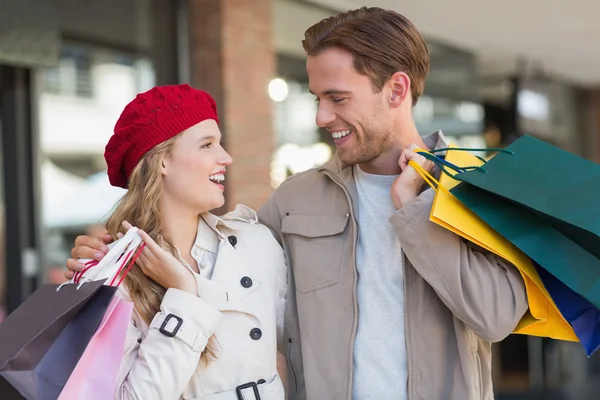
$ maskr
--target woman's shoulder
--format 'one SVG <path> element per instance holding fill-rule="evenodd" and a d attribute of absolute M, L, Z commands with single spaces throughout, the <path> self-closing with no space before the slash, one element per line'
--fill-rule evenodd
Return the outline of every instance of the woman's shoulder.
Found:
<path fill-rule="evenodd" d="M 231 211 L 220 217 L 222 220 L 230 222 L 239 222 L 249 224 L 259 224 L 258 217 L 256 211 L 251 208 L 247 206 L 242 204 L 237 204 L 235 209 Z"/>
<path fill-rule="evenodd" d="M 241 204 L 237 204 L 234 210 L 220 217 L 225 225 L 238 231 L 245 234 L 249 234 L 258 239 L 264 241 L 269 244 L 271 240 L 264 240 L 267 239 L 274 239 L 271 231 L 259 221 L 257 212 L 248 206 Z"/>

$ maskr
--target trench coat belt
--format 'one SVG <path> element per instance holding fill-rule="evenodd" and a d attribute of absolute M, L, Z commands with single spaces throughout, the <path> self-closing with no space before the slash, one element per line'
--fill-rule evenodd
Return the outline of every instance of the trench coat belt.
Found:
<path fill-rule="evenodd" d="M 270 380 L 270 382 L 261 383 L 251 382 L 239 385 L 236 390 L 214 394 L 195 397 L 194 400 L 284 400 L 284 391 L 282 383 L 278 374 Z M 255 393 L 259 394 L 257 397 Z"/>

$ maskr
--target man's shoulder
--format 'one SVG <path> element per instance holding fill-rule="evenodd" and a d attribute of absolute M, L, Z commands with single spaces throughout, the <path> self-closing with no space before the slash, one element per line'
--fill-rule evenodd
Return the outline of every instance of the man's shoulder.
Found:
<path fill-rule="evenodd" d="M 282 182 L 276 190 L 276 192 L 283 192 L 294 191 L 308 187 L 313 186 L 317 181 L 322 181 L 325 177 L 322 171 L 320 171 L 321 167 L 316 167 L 300 172 L 296 173 L 292 175 Z"/>
<path fill-rule="evenodd" d="M 273 210 L 278 209 L 285 209 L 289 208 L 290 204 L 295 204 L 298 202 L 305 204 L 312 201 L 318 201 L 319 196 L 318 193 L 327 187 L 329 179 L 321 169 L 323 167 L 315 167 L 295 174 L 289 177 L 282 182 L 271 195 L 269 200 L 258 212 L 259 221 L 264 221 L 272 216 Z"/>

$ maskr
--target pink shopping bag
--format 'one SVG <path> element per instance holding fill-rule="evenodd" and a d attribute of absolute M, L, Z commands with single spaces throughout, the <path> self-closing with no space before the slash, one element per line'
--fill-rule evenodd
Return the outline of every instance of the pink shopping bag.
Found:
<path fill-rule="evenodd" d="M 80 399 L 93 400 L 101 400 L 112 399 L 115 393 L 117 380 L 122 358 L 127 331 L 133 307 L 133 303 L 114 297 L 101 323 L 62 391 L 58 400 L 76 400 Z"/>

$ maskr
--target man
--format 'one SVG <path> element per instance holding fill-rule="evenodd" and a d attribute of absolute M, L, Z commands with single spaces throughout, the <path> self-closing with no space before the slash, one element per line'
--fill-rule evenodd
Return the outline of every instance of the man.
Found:
<path fill-rule="evenodd" d="M 304 40 L 310 89 L 319 102 L 316 123 L 331 132 L 339 151 L 323 166 L 292 176 L 280 186 L 259 213 L 261 222 L 269 226 L 284 248 L 290 269 L 284 350 L 288 360 L 289 399 L 376 399 L 445 400 L 492 399 L 491 344 L 510 334 L 527 309 L 526 291 L 517 269 L 429 221 L 434 192 L 424 189 L 424 182 L 412 167 L 407 165 L 410 160 L 435 173 L 432 163 L 413 151 L 416 147 L 429 149 L 446 147 L 440 131 L 422 138 L 417 131 L 411 111 L 422 93 L 429 66 L 429 55 L 423 37 L 406 18 L 394 12 L 375 8 L 361 8 L 326 19 L 308 29 Z M 84 236 L 78 239 L 72 257 L 88 257 L 103 244 Z M 74 269 L 74 259 L 67 265 Z"/>

